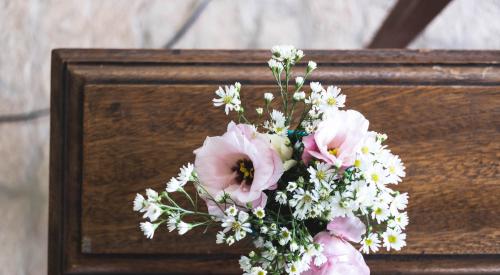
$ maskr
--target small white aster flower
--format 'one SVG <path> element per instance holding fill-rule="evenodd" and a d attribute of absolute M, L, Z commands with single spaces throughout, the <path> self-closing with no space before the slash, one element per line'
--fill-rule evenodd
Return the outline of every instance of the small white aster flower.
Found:
<path fill-rule="evenodd" d="M 301 91 L 299 92 L 295 92 L 293 95 L 293 99 L 296 101 L 300 101 L 304 100 L 306 96 L 305 93 L 306 92 Z"/>
<path fill-rule="evenodd" d="M 312 166 L 311 166 L 306 170 L 309 172 L 311 181 L 316 184 L 317 188 L 322 185 L 326 187 L 329 186 L 329 182 L 333 180 L 334 179 L 335 171 L 331 169 L 331 165 L 324 163 L 321 162 L 316 165 L 316 169 Z"/>
<path fill-rule="evenodd" d="M 335 86 L 329 86 L 326 91 L 326 92 L 322 94 L 322 102 L 320 108 L 321 108 L 323 112 L 328 112 L 337 110 L 337 109 L 345 106 L 345 104 L 346 96 L 340 93 L 341 92 L 340 88 L 339 88 Z"/>
<path fill-rule="evenodd" d="M 285 192 L 280 191 L 279 190 L 276 194 L 275 200 L 279 203 L 283 205 L 286 204 L 287 204 L 287 197 Z"/>
<path fill-rule="evenodd" d="M 384 221 L 385 221 L 389 218 L 390 212 L 386 204 L 381 203 L 377 203 L 373 205 L 372 218 L 376 219 L 379 224 Z"/>
<path fill-rule="evenodd" d="M 351 199 L 343 197 L 340 193 L 340 192 L 337 191 L 330 199 L 329 203 L 329 207 L 331 211 L 332 218 L 336 217 L 340 217 L 351 216 L 355 203 Z"/>
<path fill-rule="evenodd" d="M 287 191 L 289 192 L 293 192 L 297 187 L 297 183 L 295 182 L 289 182 L 286 188 Z"/>
<path fill-rule="evenodd" d="M 383 242 L 383 246 L 387 248 L 387 250 L 393 249 L 398 251 L 403 247 L 406 245 L 406 234 L 392 229 L 387 229 L 387 231 L 382 234 Z"/>
<path fill-rule="evenodd" d="M 191 163 L 187 163 L 187 164 L 181 167 L 180 169 L 180 173 L 179 173 L 177 178 L 181 183 L 181 187 L 183 187 L 187 182 L 191 180 L 194 169 L 194 165 Z"/>
<path fill-rule="evenodd" d="M 387 172 L 380 163 L 376 163 L 372 165 L 371 165 L 365 173 L 365 178 L 367 182 L 375 184 L 380 188 L 386 184 L 388 175 Z"/>
<path fill-rule="evenodd" d="M 297 261 L 293 261 L 295 262 L 288 263 L 286 268 L 285 270 L 288 274 L 293 275 L 299 275 L 301 272 L 301 266 L 300 268 L 301 263 Z"/>
<path fill-rule="evenodd" d="M 284 68 L 282 63 L 274 59 L 270 59 L 268 62 L 268 65 L 271 70 L 275 70 L 279 73 L 281 73 Z"/>
<path fill-rule="evenodd" d="M 234 245 L 235 239 L 233 236 L 228 236 L 226 239 L 226 245 L 227 243 L 230 247 L 233 243 Z"/>
<path fill-rule="evenodd" d="M 179 235 L 183 235 L 187 232 L 193 228 L 193 225 L 188 223 L 186 223 L 182 221 L 180 221 L 177 226 L 178 232 Z"/>
<path fill-rule="evenodd" d="M 294 252 L 298 250 L 299 248 L 298 244 L 294 241 L 291 241 L 289 247 L 291 252 Z"/>
<path fill-rule="evenodd" d="M 371 233 L 360 241 L 362 245 L 360 249 L 363 252 L 367 254 L 371 252 L 377 252 L 379 249 L 380 245 L 380 241 L 377 234 L 373 233 Z"/>
<path fill-rule="evenodd" d="M 142 211 L 145 206 L 145 202 L 146 202 L 144 197 L 140 194 L 136 194 L 136 196 L 133 203 L 133 210 L 136 211 Z"/>
<path fill-rule="evenodd" d="M 219 95 L 219 98 L 214 98 L 213 101 L 214 106 L 218 107 L 224 105 L 225 107 L 225 112 L 227 116 L 231 110 L 239 110 L 241 102 L 240 100 L 239 89 L 233 85 L 230 86 L 225 86 L 225 88 L 219 87 L 215 92 L 218 97 Z"/>
<path fill-rule="evenodd" d="M 310 72 L 316 69 L 317 67 L 317 63 L 313 61 L 309 61 L 307 67 L 307 71 Z"/>
<path fill-rule="evenodd" d="M 166 191 L 170 193 L 175 192 L 181 189 L 182 187 L 182 182 L 181 182 L 176 178 L 174 177 L 173 176 L 167 184 Z"/>
<path fill-rule="evenodd" d="M 177 229 L 177 224 L 179 220 L 179 216 L 175 215 L 174 215 L 170 217 L 169 218 L 167 222 L 167 227 L 169 232 L 171 232 Z"/>
<path fill-rule="evenodd" d="M 314 204 L 318 201 L 318 195 L 315 190 L 307 191 L 301 188 L 297 188 L 294 193 L 293 198 L 289 202 L 290 206 L 296 208 L 293 214 L 296 219 L 302 220 L 306 218 L 306 217 L 312 209 Z"/>
<path fill-rule="evenodd" d="M 140 226 L 141 232 L 142 230 L 144 234 L 147 238 L 152 239 L 154 235 L 154 233 L 157 227 L 158 226 L 149 222 L 142 222 L 141 224 L 140 222 Z"/>
<path fill-rule="evenodd" d="M 311 90 L 316 93 L 319 93 L 325 90 L 323 88 L 321 84 L 322 83 L 317 82 L 311 82 L 310 85 Z"/>
<path fill-rule="evenodd" d="M 402 181 L 402 178 L 406 176 L 405 168 L 404 165 L 399 157 L 395 155 L 389 154 L 388 153 L 388 157 L 384 162 L 384 166 L 386 167 L 388 174 L 388 180 L 387 178 L 388 183 L 398 184 L 398 183 Z"/>
<path fill-rule="evenodd" d="M 314 265 L 318 267 L 319 267 L 325 263 L 326 263 L 328 259 L 327 258 L 323 253 L 319 253 L 315 256 L 314 261 Z"/>
<path fill-rule="evenodd" d="M 299 76 L 300 77 L 296 77 L 295 80 L 296 85 L 299 86 L 303 85 L 304 81 L 304 78 Z"/>
<path fill-rule="evenodd" d="M 388 226 L 397 230 L 404 230 L 408 224 L 409 223 L 409 219 L 407 214 L 406 212 L 403 212 L 395 214 L 393 218 L 389 220 L 388 225 Z"/>
<path fill-rule="evenodd" d="M 216 235 L 216 244 L 221 244 L 225 242 L 225 233 L 221 231 L 219 231 Z"/>
<path fill-rule="evenodd" d="M 257 108 L 256 107 L 256 111 L 259 116 L 261 116 L 263 113 L 263 108 L 259 108 L 261 107 Z"/>
<path fill-rule="evenodd" d="M 161 209 L 156 203 L 149 203 L 146 212 L 144 213 L 143 218 L 147 218 L 152 222 L 156 221 L 161 215 L 163 211 Z"/>
<path fill-rule="evenodd" d="M 157 192 L 152 189 L 148 188 L 147 190 L 146 188 L 146 194 L 148 198 L 149 203 L 150 202 L 154 202 L 159 200 L 159 196 Z"/>
<path fill-rule="evenodd" d="M 265 216 L 265 210 L 261 207 L 260 206 L 253 209 L 253 214 L 259 219 L 263 219 Z"/>
<path fill-rule="evenodd" d="M 274 99 L 274 95 L 271 93 L 268 92 L 264 94 L 264 98 L 266 102 L 270 102 Z"/>
<path fill-rule="evenodd" d="M 227 215 L 235 217 L 237 215 L 238 211 L 238 210 L 235 205 L 230 205 L 232 206 L 228 207 L 225 211 Z"/>
<path fill-rule="evenodd" d="M 262 226 L 260 230 L 260 231 L 262 234 L 266 234 L 269 230 L 267 226 Z"/>
<path fill-rule="evenodd" d="M 286 227 L 282 227 L 280 230 L 279 237 L 279 244 L 283 246 L 288 243 L 291 239 L 292 238 L 292 234 Z"/>
<path fill-rule="evenodd" d="M 250 258 L 249 258 L 245 256 L 241 256 L 239 261 L 240 267 L 244 272 L 248 272 L 250 271 L 252 267 L 251 263 Z"/>
<path fill-rule="evenodd" d="M 398 210 L 403 210 L 407 207 L 408 201 L 408 194 L 406 193 L 399 193 L 394 196 L 390 205 L 390 211 L 394 216 L 400 211 Z"/>
<path fill-rule="evenodd" d="M 267 275 L 267 271 L 265 270 L 261 267 L 252 267 L 249 274 L 252 275 Z"/>

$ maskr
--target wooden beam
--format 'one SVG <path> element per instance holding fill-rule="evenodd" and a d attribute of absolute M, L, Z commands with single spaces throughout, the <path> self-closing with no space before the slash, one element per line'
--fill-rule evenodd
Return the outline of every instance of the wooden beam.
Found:
<path fill-rule="evenodd" d="M 370 48 L 405 48 L 447 5 L 452 0 L 434 0 L 430 1 L 420 0 L 399 0 L 386 18 L 384 22 L 371 42 L 367 47 Z"/>

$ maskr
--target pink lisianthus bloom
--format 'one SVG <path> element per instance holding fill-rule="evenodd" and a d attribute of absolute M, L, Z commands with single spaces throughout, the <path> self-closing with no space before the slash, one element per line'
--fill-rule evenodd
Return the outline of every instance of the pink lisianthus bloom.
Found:
<path fill-rule="evenodd" d="M 267 201 L 267 195 L 262 191 L 276 189 L 277 183 L 284 171 L 282 161 L 279 155 L 272 147 L 269 141 L 259 135 L 251 125 L 243 124 L 236 125 L 233 121 L 228 126 L 227 132 L 221 136 L 207 137 L 204 142 L 203 146 L 194 151 L 195 155 L 195 167 L 200 183 L 208 194 L 205 198 L 209 213 L 220 217 L 222 206 L 215 203 L 212 199 L 218 199 L 226 193 L 239 207 L 245 207 L 249 202 L 254 208 L 259 206 L 264 207 Z"/>
<path fill-rule="evenodd" d="M 369 121 L 360 113 L 354 110 L 349 110 L 345 111 L 336 111 L 329 115 L 326 119 L 319 123 L 316 132 L 303 138 L 304 148 L 302 159 L 306 165 L 313 157 L 327 163 L 345 168 L 353 165 L 355 161 L 357 151 L 360 147 L 364 138 L 368 132 Z"/>
<path fill-rule="evenodd" d="M 330 231 L 330 233 L 344 240 L 358 243 L 362 240 L 361 236 L 366 232 L 366 227 L 364 223 L 357 217 L 353 216 L 354 217 L 337 217 L 330 221 L 326 228 Z"/>
<path fill-rule="evenodd" d="M 360 252 L 354 248 L 351 244 L 335 236 L 330 235 L 328 232 L 324 231 L 317 234 L 314 238 L 315 242 L 323 245 L 323 254 L 327 259 L 325 263 L 318 267 L 312 263 L 310 269 L 300 274 L 303 275 L 369 275 L 370 271 L 363 258 Z"/>

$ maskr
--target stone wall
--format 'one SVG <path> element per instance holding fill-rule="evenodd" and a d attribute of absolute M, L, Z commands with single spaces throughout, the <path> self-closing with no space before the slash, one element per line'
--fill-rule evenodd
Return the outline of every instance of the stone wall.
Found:
<path fill-rule="evenodd" d="M 198 1 L 174 0 L 167 1 L 73 0 L 60 1 L 48 0 L 0 0 L 0 41 L 2 48 L 0 55 L 0 155 L 3 157 L 0 166 L 0 275 L 45 274 L 47 253 L 49 111 L 50 49 L 63 47 L 106 48 L 160 48 L 172 37 L 191 13 Z M 175 44 L 174 48 L 268 48 L 275 44 L 286 43 L 302 48 L 347 49 L 361 48 L 368 43 L 395 1 L 391 0 L 356 0 L 352 1 L 330 0 L 301 1 L 297 0 L 260 0 L 256 1 L 212 0 L 190 30 Z M 410 47 L 415 48 L 493 49 L 500 49 L 500 2 L 492 0 L 475 1 L 454 0 Z"/>

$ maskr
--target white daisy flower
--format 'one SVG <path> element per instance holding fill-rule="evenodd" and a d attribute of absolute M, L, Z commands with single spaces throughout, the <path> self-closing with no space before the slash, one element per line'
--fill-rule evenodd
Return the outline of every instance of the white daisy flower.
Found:
<path fill-rule="evenodd" d="M 375 163 L 369 167 L 365 173 L 365 178 L 367 182 L 375 184 L 380 188 L 386 184 L 388 176 L 387 172 L 380 163 Z"/>
<path fill-rule="evenodd" d="M 163 211 L 161 209 L 156 203 L 150 203 L 147 208 L 146 212 L 144 213 L 143 218 L 147 218 L 152 222 L 156 221 L 161 215 Z"/>
<path fill-rule="evenodd" d="M 390 212 L 395 216 L 400 210 L 404 210 L 407 206 L 408 202 L 408 194 L 406 193 L 397 193 L 393 198 L 391 203 L 390 204 Z"/>
<path fill-rule="evenodd" d="M 270 102 L 274 99 L 274 95 L 271 93 L 268 92 L 264 94 L 264 98 L 266 102 Z"/>
<path fill-rule="evenodd" d="M 228 236 L 226 239 L 226 245 L 227 243 L 230 247 L 233 243 L 234 245 L 235 239 L 233 236 Z"/>
<path fill-rule="evenodd" d="M 279 244 L 283 246 L 288 243 L 291 239 L 292 238 L 292 234 L 286 227 L 282 227 L 280 230 L 279 237 Z"/>
<path fill-rule="evenodd" d="M 303 85 L 304 81 L 304 78 L 299 76 L 295 78 L 295 82 L 297 86 L 299 86 Z"/>
<path fill-rule="evenodd" d="M 179 235 L 183 235 L 187 232 L 193 228 L 193 225 L 188 223 L 186 223 L 182 221 L 180 221 L 177 225 L 178 233 Z"/>
<path fill-rule="evenodd" d="M 320 107 L 323 112 L 329 112 L 339 110 L 337 109 L 345 106 L 346 96 L 340 93 L 341 89 L 335 86 L 329 86 L 326 91 L 326 92 L 322 94 L 321 103 Z"/>
<path fill-rule="evenodd" d="M 253 214 L 259 219 L 263 219 L 265 216 L 265 210 L 261 207 L 260 206 L 253 209 Z"/>
<path fill-rule="evenodd" d="M 225 86 L 225 88 L 219 87 L 215 92 L 218 97 L 219 95 L 219 98 L 214 98 L 213 101 L 214 106 L 218 107 L 224 105 L 225 107 L 225 111 L 226 115 L 228 115 L 230 111 L 234 110 L 238 111 L 240 107 L 241 102 L 240 99 L 239 90 L 236 86 L 240 87 L 240 85 L 231 85 L 229 86 Z"/>
<path fill-rule="evenodd" d="M 316 82 L 312 82 L 310 83 L 310 87 L 312 91 L 312 92 L 316 93 L 320 93 L 324 91 L 325 91 L 322 85 L 320 84 L 322 83 Z"/>
<path fill-rule="evenodd" d="M 221 244 L 225 242 L 225 233 L 221 231 L 219 231 L 216 235 L 216 244 Z"/>
<path fill-rule="evenodd" d="M 354 201 L 348 198 L 343 198 L 341 194 L 337 191 L 330 199 L 329 203 L 329 207 L 331 212 L 330 214 L 330 218 L 340 217 L 351 216 L 352 214 L 353 209 L 355 205 Z"/>
<path fill-rule="evenodd" d="M 286 188 L 287 191 L 289 192 L 293 192 L 297 187 L 297 183 L 295 182 L 289 182 Z"/>
<path fill-rule="evenodd" d="M 142 210 L 144 209 L 146 205 L 146 201 L 144 197 L 140 194 L 136 194 L 136 196 L 133 202 L 133 210 L 136 211 L 144 212 L 146 210 Z"/>
<path fill-rule="evenodd" d="M 157 227 L 158 226 L 149 222 L 142 222 L 141 224 L 140 222 L 140 226 L 141 232 L 142 230 L 144 234 L 147 238 L 152 239 L 154 235 L 154 233 Z"/>
<path fill-rule="evenodd" d="M 177 179 L 178 178 L 172 177 L 169 182 L 168 182 L 166 187 L 166 191 L 170 193 L 175 192 L 181 189 L 183 185 L 182 186 L 182 182 Z"/>
<path fill-rule="evenodd" d="M 297 188 L 294 193 L 293 198 L 289 202 L 290 206 L 296 208 L 293 214 L 296 218 L 300 220 L 305 219 L 307 215 L 311 210 L 313 206 L 318 200 L 318 193 L 314 190 L 309 191 L 305 191 L 301 188 Z"/>
<path fill-rule="evenodd" d="M 317 63 L 313 61 L 309 61 L 307 67 L 307 71 L 310 72 L 311 72 L 317 68 Z"/>
<path fill-rule="evenodd" d="M 172 215 L 167 221 L 167 227 L 169 232 L 171 232 L 177 229 L 177 224 L 179 221 L 179 216 L 177 215 Z"/>
<path fill-rule="evenodd" d="M 285 270 L 288 274 L 293 275 L 298 275 L 302 272 L 301 267 L 301 262 L 297 261 L 293 261 L 295 262 L 288 263 Z"/>
<path fill-rule="evenodd" d="M 407 214 L 406 212 L 402 212 L 394 215 L 394 218 L 390 219 L 388 223 L 388 227 L 395 228 L 393 229 L 400 230 L 404 230 L 408 224 L 409 223 L 409 219 Z"/>
<path fill-rule="evenodd" d="M 401 160 L 398 156 L 390 154 L 388 154 L 387 158 L 384 162 L 384 166 L 386 167 L 388 173 L 388 177 L 387 179 L 388 183 L 398 184 L 398 183 L 402 181 L 402 178 L 406 176 L 405 169 L 405 168 Z"/>
<path fill-rule="evenodd" d="M 284 68 L 282 63 L 274 59 L 270 59 L 268 62 L 268 65 L 271 70 L 276 70 L 278 73 L 279 75 L 283 70 Z"/>
<path fill-rule="evenodd" d="M 252 267 L 250 271 L 249 275 L 267 275 L 267 271 L 265 270 L 261 267 Z"/>
<path fill-rule="evenodd" d="M 285 126 L 286 120 L 284 115 L 282 112 L 275 110 L 274 109 L 271 113 L 271 122 L 265 120 L 264 127 L 267 129 L 272 131 L 278 135 L 283 136 L 285 136 L 289 133 L 287 132 L 288 128 L 289 127 Z"/>
<path fill-rule="evenodd" d="M 280 191 L 279 190 L 276 194 L 275 200 L 279 203 L 283 205 L 287 203 L 287 197 L 285 192 Z"/>
<path fill-rule="evenodd" d="M 237 215 L 238 211 L 238 210 L 235 205 L 232 205 L 226 209 L 225 212 L 227 215 L 235 217 Z"/>
<path fill-rule="evenodd" d="M 248 223 L 249 214 L 243 211 L 239 211 L 238 216 L 236 217 L 232 216 L 228 216 L 223 220 L 222 227 L 224 227 L 223 233 L 228 233 L 231 229 L 234 233 L 235 240 L 238 241 L 242 239 L 246 236 L 246 233 L 251 233 L 252 231 L 250 227 L 251 226 L 249 222 Z"/>
<path fill-rule="evenodd" d="M 181 187 L 183 187 L 186 183 L 192 179 L 192 175 L 194 170 L 194 165 L 191 163 L 187 163 L 187 164 L 181 167 L 180 169 L 180 173 L 179 173 L 177 178 L 181 183 Z"/>
<path fill-rule="evenodd" d="M 255 109 L 258 115 L 261 116 L 262 115 L 264 110 L 262 110 L 264 109 L 260 107 Z"/>
<path fill-rule="evenodd" d="M 299 92 L 295 92 L 293 95 L 293 99 L 296 101 L 300 101 L 304 100 L 306 96 L 305 92 L 301 91 Z"/>
<path fill-rule="evenodd" d="M 361 243 L 362 245 L 360 249 L 363 252 L 367 254 L 371 252 L 377 252 L 379 249 L 380 245 L 380 241 L 377 234 L 374 233 L 370 233 L 369 235 L 362 239 Z"/>
<path fill-rule="evenodd" d="M 152 189 L 148 188 L 147 190 L 146 188 L 146 194 L 148 198 L 148 201 L 151 202 L 155 202 L 159 200 L 159 196 L 157 192 Z"/>
<path fill-rule="evenodd" d="M 387 248 L 387 252 L 391 249 L 393 249 L 399 251 L 402 247 L 406 246 L 406 234 L 389 228 L 387 231 L 382 234 L 383 242 L 383 246 Z"/>
<path fill-rule="evenodd" d="M 332 166 L 326 163 L 321 162 L 316 164 L 316 169 L 312 166 L 311 166 L 306 170 L 309 172 L 311 181 L 314 183 L 318 190 L 319 186 L 330 187 L 330 182 L 334 179 L 335 171 L 331 168 Z"/>
<path fill-rule="evenodd" d="M 239 261 L 240 267 L 244 272 L 249 272 L 252 267 L 250 258 L 249 258 L 245 256 L 241 256 Z"/>
<path fill-rule="evenodd" d="M 374 204 L 373 209 L 371 215 L 373 219 L 376 219 L 379 224 L 385 221 L 389 218 L 390 212 L 386 204 L 385 204 L 378 202 Z"/>

